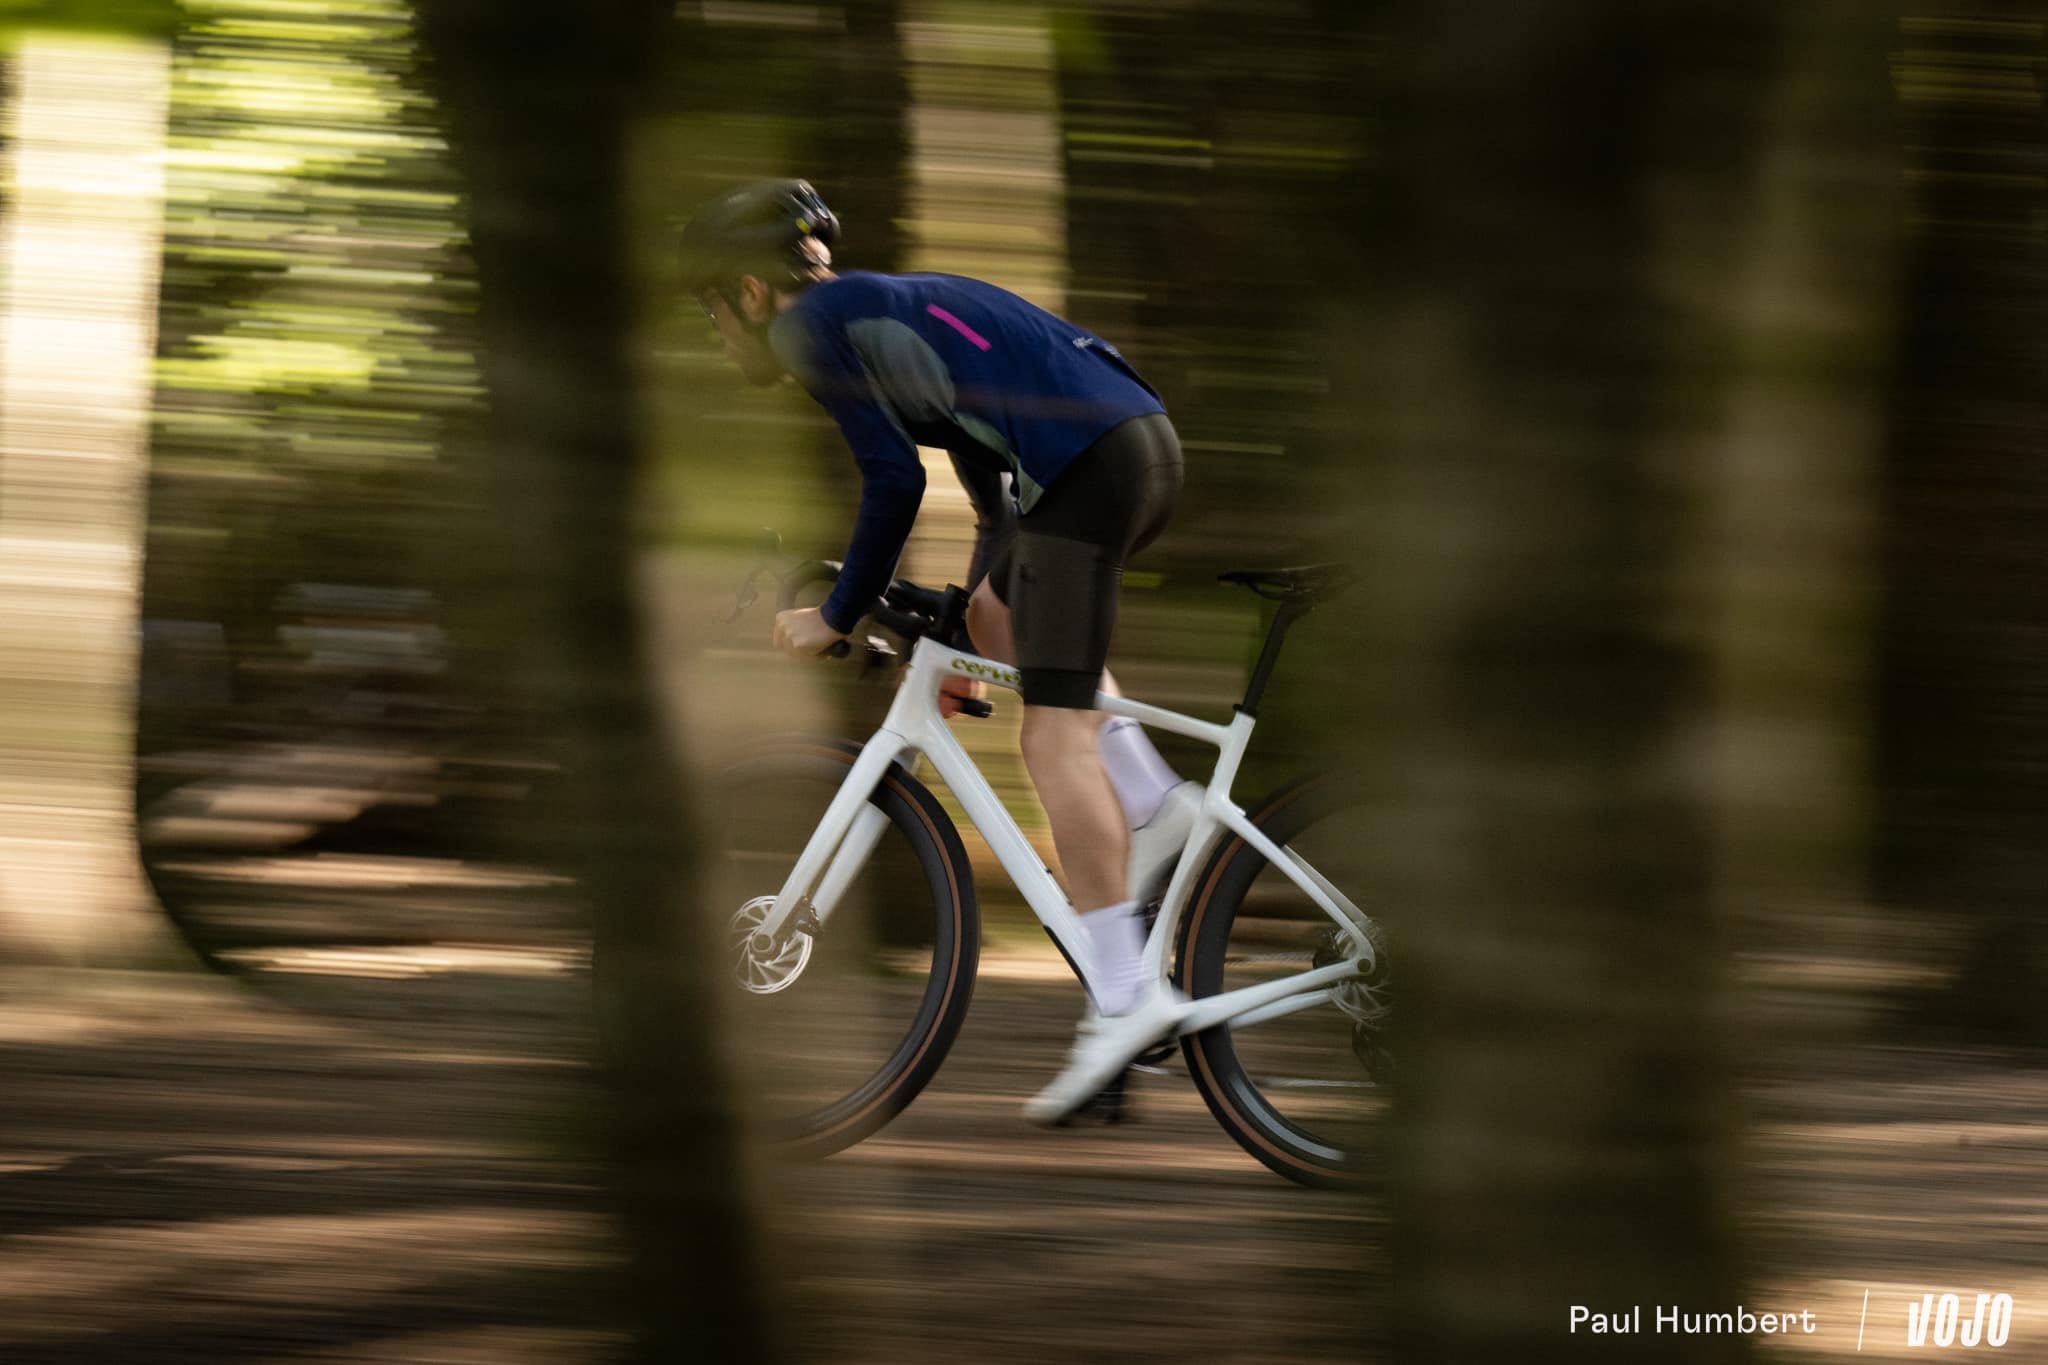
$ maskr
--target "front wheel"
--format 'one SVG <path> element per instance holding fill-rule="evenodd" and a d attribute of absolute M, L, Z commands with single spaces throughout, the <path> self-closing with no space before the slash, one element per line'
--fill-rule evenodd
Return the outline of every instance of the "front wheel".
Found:
<path fill-rule="evenodd" d="M 1356 1186 L 1370 1170 L 1369 1151 L 1384 1119 L 1390 1064 L 1384 1041 L 1391 1003 L 1391 963 L 1378 925 L 1357 929 L 1337 924 L 1289 877 L 1240 837 L 1227 834 L 1198 879 L 1180 929 L 1177 984 L 1192 998 L 1201 998 L 1342 962 L 1371 957 L 1372 969 L 1322 992 L 1306 1008 L 1221 1025 L 1181 1039 L 1189 1072 L 1219 1124 L 1250 1154 L 1281 1175 L 1309 1186 Z M 1247 812 L 1260 831 L 1355 899 L 1361 884 L 1358 806 L 1347 783 L 1324 777 L 1287 787 Z"/>
<path fill-rule="evenodd" d="M 823 919 L 804 905 L 780 944 L 754 934 L 858 755 L 853 745 L 792 740 L 763 750 L 725 769 L 713 811 L 712 912 L 718 919 L 726 1029 L 743 1108 L 769 1141 L 805 1156 L 834 1152 L 870 1135 L 906 1107 L 936 1073 L 965 1018 L 978 961 L 979 925 L 969 864 L 956 830 L 930 791 L 899 766 L 891 765 L 872 793 L 857 825 L 864 854 L 841 871 L 851 874 Z"/>

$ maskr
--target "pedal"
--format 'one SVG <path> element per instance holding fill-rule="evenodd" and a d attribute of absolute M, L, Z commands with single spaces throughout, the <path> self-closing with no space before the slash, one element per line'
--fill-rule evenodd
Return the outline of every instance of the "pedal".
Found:
<path fill-rule="evenodd" d="M 1139 898 L 1141 907 L 1140 915 L 1145 935 L 1149 937 L 1157 918 L 1163 906 L 1163 897 L 1168 885 L 1167 879 L 1163 877 L 1156 882 Z"/>
<path fill-rule="evenodd" d="M 1172 1057 L 1178 1047 L 1178 1040 L 1170 1036 L 1133 1059 L 1131 1066 L 1157 1074 L 1163 1074 L 1162 1069 L 1164 1063 Z"/>
<path fill-rule="evenodd" d="M 1128 1068 L 1057 1126 L 1066 1127 L 1085 1122 L 1099 1123 L 1108 1126 L 1118 1125 L 1132 1119 L 1134 1115 L 1128 1103 L 1127 1084 L 1129 1073 Z"/>
<path fill-rule="evenodd" d="M 1109 1125 L 1120 1125 L 1132 1116 L 1128 1101 L 1128 1084 L 1129 1072 L 1127 1068 L 1092 1098 L 1082 1109 L 1081 1113 L 1090 1120 Z"/>

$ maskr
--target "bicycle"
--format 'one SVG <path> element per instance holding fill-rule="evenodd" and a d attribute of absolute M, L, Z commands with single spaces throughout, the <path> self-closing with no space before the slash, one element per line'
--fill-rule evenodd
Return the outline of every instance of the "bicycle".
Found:
<path fill-rule="evenodd" d="M 742 898 L 727 922 L 727 961 L 747 1009 L 737 1030 L 770 1139 L 807 1154 L 827 1155 L 870 1135 L 903 1110 L 936 1074 L 966 1015 L 978 962 L 980 929 L 971 868 L 954 823 L 913 769 L 920 757 L 949 788 L 1078 977 L 1089 939 L 1064 894 L 940 713 L 943 680 L 961 677 L 1016 691 L 1017 670 L 971 653 L 963 626 L 967 593 L 895 581 L 868 615 L 911 645 L 908 658 L 873 636 L 862 649 L 870 664 L 904 669 L 886 718 L 867 742 L 773 740 L 727 768 L 716 813 L 724 829 L 718 895 Z M 1278 1174 L 1308 1185 L 1345 1186 L 1363 1179 L 1376 1090 L 1391 1071 L 1384 1040 L 1392 986 L 1384 933 L 1300 848 L 1333 838 L 1316 856 L 1328 867 L 1357 845 L 1342 819 L 1350 794 L 1333 778 L 1298 781 L 1243 809 L 1229 797 L 1288 628 L 1349 583 L 1338 565 L 1221 574 L 1278 605 L 1243 698 L 1223 725 L 1126 698 L 1098 695 L 1099 709 L 1214 746 L 1219 754 L 1192 836 L 1160 893 L 1143 960 L 1190 998 L 1175 1032 L 1191 1077 L 1218 1123 L 1248 1152 Z M 785 608 L 804 585 L 837 575 L 830 561 L 810 561 L 782 577 Z M 1098 1099 L 1098 1118 L 1121 1117 L 1121 1082 Z M 733 620 L 751 603 L 759 566 L 742 589 Z M 968 716 L 990 714 L 989 702 L 966 701 Z M 1139 1061 L 1170 1056 L 1172 1038 Z"/>

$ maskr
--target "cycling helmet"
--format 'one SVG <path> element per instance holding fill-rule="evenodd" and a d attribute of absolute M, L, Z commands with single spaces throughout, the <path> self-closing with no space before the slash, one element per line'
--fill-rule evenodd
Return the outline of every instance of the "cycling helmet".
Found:
<path fill-rule="evenodd" d="M 683 284 L 694 292 L 726 288 L 743 275 L 756 275 L 775 287 L 798 282 L 818 263 L 805 249 L 805 240 L 815 238 L 829 249 L 837 240 L 840 223 L 809 183 L 798 178 L 755 182 L 736 188 L 702 206 L 685 227 L 681 240 Z"/>

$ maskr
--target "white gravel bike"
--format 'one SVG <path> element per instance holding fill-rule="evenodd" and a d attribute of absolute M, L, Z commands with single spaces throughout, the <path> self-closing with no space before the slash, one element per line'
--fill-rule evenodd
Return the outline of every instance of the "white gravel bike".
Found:
<path fill-rule="evenodd" d="M 916 772 L 921 760 L 949 789 L 1071 966 L 1086 962 L 1090 941 L 1068 899 L 940 712 L 941 683 L 958 677 L 1016 691 L 1018 672 L 966 648 L 963 589 L 929 590 L 898 580 L 868 615 L 910 644 L 908 656 L 869 636 L 867 662 L 903 669 L 888 716 L 864 744 L 800 739 L 769 742 L 726 769 L 714 808 L 717 904 L 726 907 L 727 980 L 736 988 L 740 1057 L 770 1138 L 811 1154 L 834 1152 L 874 1132 L 907 1106 L 936 1073 L 964 1020 L 977 970 L 981 928 L 970 865 L 954 823 Z M 1126 698 L 1098 695 L 1099 709 L 1214 746 L 1219 753 L 1192 836 L 1158 896 L 1144 961 L 1191 999 L 1176 1034 L 1191 1078 L 1224 1130 L 1279 1175 L 1310 1185 L 1349 1185 L 1364 1177 L 1366 1144 L 1382 1109 L 1391 978 L 1384 933 L 1339 886 L 1360 846 L 1355 805 L 1339 780 L 1306 779 L 1241 808 L 1231 792 L 1287 629 L 1349 581 L 1337 565 L 1222 574 L 1278 605 L 1243 699 L 1222 725 Z M 805 583 L 830 579 L 838 566 L 814 560 L 782 577 L 785 606 Z M 1097 1099 L 1096 1117 L 1121 1116 L 1121 1081 Z M 968 716 L 989 714 L 988 702 L 968 701 Z M 1170 1056 L 1173 1038 L 1140 1061 Z"/>

